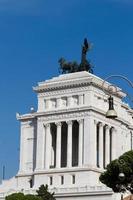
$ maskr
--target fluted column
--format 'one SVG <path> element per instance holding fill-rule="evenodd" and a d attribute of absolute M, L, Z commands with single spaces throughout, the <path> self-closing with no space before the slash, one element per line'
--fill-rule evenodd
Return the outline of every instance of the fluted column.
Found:
<path fill-rule="evenodd" d="M 112 128 L 112 160 L 116 159 L 116 132 L 117 132 L 115 128 Z"/>
<path fill-rule="evenodd" d="M 106 138 L 105 145 L 105 165 L 106 167 L 109 163 L 110 159 L 110 135 L 109 137 L 110 132 L 108 131 L 110 131 L 110 127 L 108 126 L 106 126 L 105 129 L 106 132 L 105 133 L 106 136 L 104 137 Z"/>
<path fill-rule="evenodd" d="M 45 154 L 46 152 L 45 157 L 45 168 L 48 169 L 49 169 L 51 160 L 51 146 L 50 145 L 51 141 L 51 137 L 50 133 L 51 135 L 50 128 L 50 124 L 46 124 L 45 127 L 46 125 L 46 145 Z"/>
<path fill-rule="evenodd" d="M 67 124 L 68 124 L 68 128 L 67 143 L 67 167 L 71 167 L 72 165 L 72 121 L 68 121 Z"/>
<path fill-rule="evenodd" d="M 61 122 L 57 122 L 59 123 L 56 123 L 57 127 L 57 131 L 56 142 L 56 168 L 60 168 L 61 164 Z"/>
<path fill-rule="evenodd" d="M 87 166 L 91 167 L 95 167 L 96 165 L 96 126 L 94 118 L 92 116 L 88 116 L 84 118 L 84 125 L 83 130 L 84 128 L 84 132 L 83 141 L 84 139 L 83 146 L 83 150 L 84 148 L 83 155 L 83 162 L 84 166 L 89 167 Z"/>
<path fill-rule="evenodd" d="M 92 141 L 94 146 L 93 151 L 93 161 L 95 168 L 97 165 L 97 158 L 98 154 L 97 149 L 97 125 L 98 123 L 95 119 L 94 122 L 94 128 L 93 141 Z"/>
<path fill-rule="evenodd" d="M 99 123 L 99 162 L 100 168 L 103 168 L 103 124 L 101 123 Z"/>
<path fill-rule="evenodd" d="M 79 139 L 78 143 L 79 141 L 78 148 L 78 166 L 81 167 L 83 163 L 82 164 L 83 160 L 83 119 L 79 120 Z"/>
<path fill-rule="evenodd" d="M 38 119 L 37 126 L 37 141 L 36 156 L 36 170 L 40 169 L 44 169 L 44 156 L 45 148 L 44 150 L 45 138 L 45 127 L 42 121 Z"/>

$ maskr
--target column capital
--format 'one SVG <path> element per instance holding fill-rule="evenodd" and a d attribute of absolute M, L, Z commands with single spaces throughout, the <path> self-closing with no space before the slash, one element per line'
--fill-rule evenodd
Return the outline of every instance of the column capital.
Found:
<path fill-rule="evenodd" d="M 80 120 L 77 120 L 79 124 L 82 124 L 83 123 L 83 119 L 78 119 Z"/>
<path fill-rule="evenodd" d="M 50 128 L 50 123 L 48 123 L 46 124 L 43 125 L 47 128 Z"/>
<path fill-rule="evenodd" d="M 97 125 L 98 123 L 98 121 L 94 119 L 94 124 Z"/>
<path fill-rule="evenodd" d="M 62 126 L 62 123 L 61 122 L 57 122 L 54 124 L 58 127 Z"/>
<path fill-rule="evenodd" d="M 98 122 L 99 127 L 103 127 L 105 125 L 101 122 Z"/>
<path fill-rule="evenodd" d="M 110 126 L 106 125 L 105 124 L 105 129 L 106 131 L 110 129 Z"/>
<path fill-rule="evenodd" d="M 69 125 L 72 125 L 73 121 L 71 120 L 65 122 Z"/>
<path fill-rule="evenodd" d="M 117 132 L 117 129 L 115 127 L 111 127 L 112 132 L 115 133 Z"/>

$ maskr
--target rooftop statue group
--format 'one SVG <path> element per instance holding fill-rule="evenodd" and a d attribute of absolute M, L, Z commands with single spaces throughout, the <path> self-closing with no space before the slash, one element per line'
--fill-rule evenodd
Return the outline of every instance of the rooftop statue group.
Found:
<path fill-rule="evenodd" d="M 60 73 L 64 74 L 65 73 L 72 73 L 82 71 L 87 71 L 91 73 L 93 73 L 92 64 L 86 59 L 86 55 L 87 53 L 91 48 L 91 44 L 89 43 L 88 42 L 86 38 L 84 39 L 84 43 L 82 47 L 81 63 L 79 64 L 75 61 L 71 62 L 67 62 L 64 58 L 60 58 L 58 62 L 59 62 L 60 66 Z"/>

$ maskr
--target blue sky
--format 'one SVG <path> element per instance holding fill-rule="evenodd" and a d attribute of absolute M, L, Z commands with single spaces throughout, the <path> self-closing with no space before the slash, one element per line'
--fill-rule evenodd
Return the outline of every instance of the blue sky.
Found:
<path fill-rule="evenodd" d="M 93 48 L 88 55 L 88 59 L 90 59 L 94 65 L 94 73 L 100 77 L 104 78 L 111 74 L 122 74 L 132 81 L 133 67 L 133 0 L 69 0 L 65 1 L 59 0 L 54 1 L 50 0 L 0 0 L 0 89 L 1 93 L 0 98 L 0 109 L 1 113 L 0 118 L 0 180 L 2 176 L 2 166 L 6 165 L 6 179 L 16 174 L 18 169 L 19 157 L 19 123 L 16 119 L 16 112 L 23 113 L 29 112 L 31 106 L 37 107 L 37 100 L 36 95 L 32 90 L 32 86 L 35 86 L 38 82 L 58 75 L 58 59 L 63 56 L 68 60 L 76 60 L 80 63 L 81 47 L 84 37 L 87 37 L 89 41 L 93 43 Z M 132 89 L 128 87 L 126 83 L 120 82 L 121 86 L 124 87 L 132 94 Z"/>

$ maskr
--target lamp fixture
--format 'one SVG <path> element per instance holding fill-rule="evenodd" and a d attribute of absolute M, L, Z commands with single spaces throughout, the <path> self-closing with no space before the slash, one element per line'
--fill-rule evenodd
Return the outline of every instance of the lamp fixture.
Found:
<path fill-rule="evenodd" d="M 113 98 L 111 95 L 108 99 L 109 107 L 108 111 L 106 113 L 106 117 L 109 118 L 113 119 L 117 117 L 117 113 L 114 108 L 114 103 Z"/>

